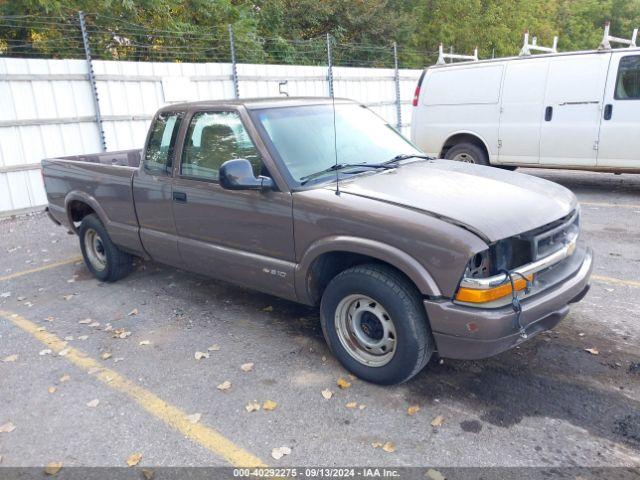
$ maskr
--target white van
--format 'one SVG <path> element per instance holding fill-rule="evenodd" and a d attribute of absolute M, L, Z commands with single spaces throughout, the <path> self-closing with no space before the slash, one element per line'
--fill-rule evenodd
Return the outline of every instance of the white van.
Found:
<path fill-rule="evenodd" d="M 556 53 L 430 66 L 422 74 L 414 96 L 411 138 L 423 151 L 438 157 L 509 168 L 518 166 L 579 169 L 616 172 L 640 172 L 640 47 L 565 53 Z"/>

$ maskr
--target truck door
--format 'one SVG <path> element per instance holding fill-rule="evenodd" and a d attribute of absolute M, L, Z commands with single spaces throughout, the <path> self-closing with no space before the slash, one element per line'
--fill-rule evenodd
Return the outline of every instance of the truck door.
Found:
<path fill-rule="evenodd" d="M 253 164 L 255 174 L 269 175 L 264 166 L 262 158 L 243 123 L 240 113 L 235 110 L 215 109 L 195 112 L 190 119 L 179 163 L 176 167 L 173 191 L 173 211 L 177 229 L 179 250 L 188 269 L 267 292 L 293 298 L 294 249 L 291 193 L 278 191 L 225 190 L 218 183 L 218 171 L 225 161 L 237 158 L 245 158 Z"/>
<path fill-rule="evenodd" d="M 600 121 L 600 114 L 610 55 L 605 53 L 594 54 L 561 56 L 549 58 L 549 68 L 540 138 L 540 164 L 559 166 L 596 166 L 597 144 Z"/>
<path fill-rule="evenodd" d="M 640 55 L 621 52 L 615 52 L 612 56 L 604 99 L 604 106 L 602 113 L 597 161 L 598 167 L 625 168 L 640 168 Z"/>
<path fill-rule="evenodd" d="M 522 165 L 539 163 L 540 149 L 540 128 L 542 117 L 548 66 L 548 58 L 521 60 L 507 62 L 502 91 L 499 128 L 499 152 L 498 163 L 503 164 L 513 164 Z"/>
<path fill-rule="evenodd" d="M 172 212 L 172 167 L 174 159 L 175 143 L 178 137 L 178 133 L 184 113 L 180 112 L 167 112 L 158 114 L 154 120 L 148 136 L 141 167 L 133 178 L 133 193 L 136 211 L 140 228 L 140 236 L 144 249 L 154 260 L 174 266 L 182 266 L 181 258 L 178 252 L 176 230 Z"/>

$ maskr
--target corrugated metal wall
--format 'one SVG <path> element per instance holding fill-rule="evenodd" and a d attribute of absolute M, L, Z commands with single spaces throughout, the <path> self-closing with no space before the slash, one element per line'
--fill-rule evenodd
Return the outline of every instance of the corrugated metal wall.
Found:
<path fill-rule="evenodd" d="M 55 60 L 0 58 L 0 215 L 25 210 L 47 204 L 38 167 L 42 158 L 80 154 L 100 151 L 100 144 L 86 62 L 82 60 Z M 150 118 L 159 107 L 175 101 L 233 98 L 232 65 L 228 64 L 93 61 L 107 147 L 111 150 L 138 148 L 143 145 Z M 328 96 L 327 71 L 326 67 L 238 64 L 237 68 L 240 97 L 280 96 L 279 88 L 293 96 Z M 393 69 L 333 67 L 335 96 L 355 99 L 368 105 L 392 124 L 396 124 L 395 86 Z M 400 70 L 400 83 L 403 131 L 407 133 L 411 114 L 410 103 L 420 70 Z"/>

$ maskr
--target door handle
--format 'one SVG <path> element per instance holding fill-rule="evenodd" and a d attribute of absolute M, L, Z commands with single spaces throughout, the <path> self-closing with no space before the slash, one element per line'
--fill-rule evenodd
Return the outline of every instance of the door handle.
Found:
<path fill-rule="evenodd" d="M 173 200 L 176 202 L 186 203 L 187 201 L 187 194 L 184 192 L 173 192 Z"/>
<path fill-rule="evenodd" d="M 612 104 L 607 104 L 604 109 L 604 120 L 610 120 L 612 117 L 612 111 L 613 107 Z"/>
<path fill-rule="evenodd" d="M 545 121 L 551 121 L 553 116 L 553 107 L 551 106 L 547 106 L 545 110 Z"/>

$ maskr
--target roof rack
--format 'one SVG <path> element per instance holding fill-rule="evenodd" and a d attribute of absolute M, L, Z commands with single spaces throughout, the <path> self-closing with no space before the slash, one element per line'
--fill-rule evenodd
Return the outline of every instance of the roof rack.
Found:
<path fill-rule="evenodd" d="M 608 49 L 612 49 L 611 42 L 626 45 L 630 48 L 636 47 L 636 41 L 638 32 L 637 28 L 633 30 L 632 36 L 630 40 L 625 39 L 609 35 L 610 27 L 610 21 L 605 22 L 603 39 L 599 47 L 600 50 Z"/>
<path fill-rule="evenodd" d="M 549 53 L 557 53 L 558 36 L 554 36 L 553 41 L 553 47 L 547 47 L 541 46 L 537 44 L 537 37 L 533 36 L 531 43 L 529 43 L 529 31 L 527 30 L 524 35 L 524 39 L 523 46 L 520 52 L 520 56 L 531 55 L 531 50 Z"/>
<path fill-rule="evenodd" d="M 444 44 L 440 43 L 439 48 L 439 56 L 436 64 L 446 64 L 446 59 L 468 61 L 478 61 L 478 49 L 479 48 L 475 47 L 473 55 L 464 55 L 449 53 L 444 53 L 443 45 Z"/>

